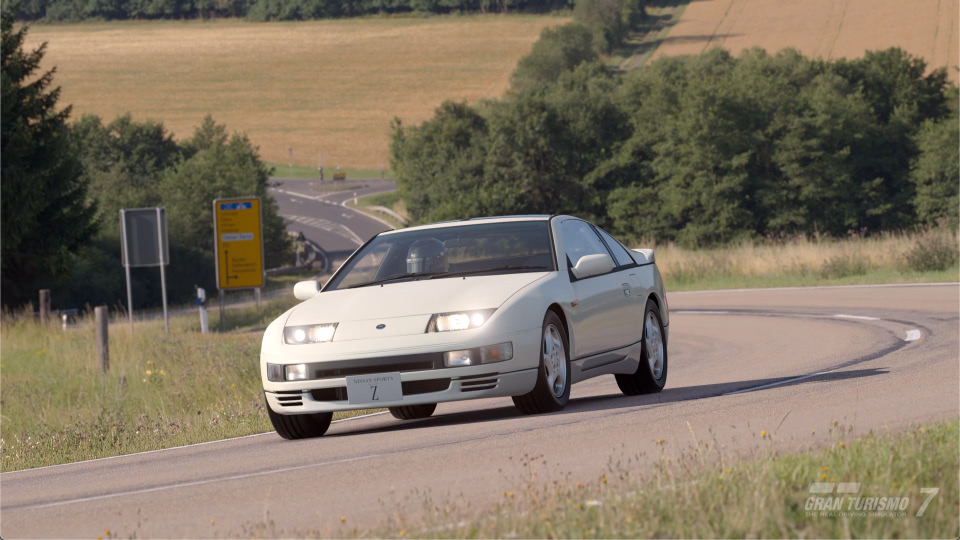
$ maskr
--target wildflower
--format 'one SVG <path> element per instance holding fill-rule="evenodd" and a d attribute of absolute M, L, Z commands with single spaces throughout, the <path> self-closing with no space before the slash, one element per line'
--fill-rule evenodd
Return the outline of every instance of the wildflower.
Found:
<path fill-rule="evenodd" d="M 514 493 L 511 491 L 512 492 L 508 492 L 508 494 L 507 494 L 509 498 L 513 498 L 514 497 Z"/>
<path fill-rule="evenodd" d="M 215 518 L 211 518 L 210 522 L 212 526 L 213 525 L 215 524 Z"/>
<path fill-rule="evenodd" d="M 601 502 L 595 499 L 591 499 L 586 501 L 586 506 L 589 507 L 600 506 Z"/>
<path fill-rule="evenodd" d="M 112 532 L 108 529 L 107 529 L 104 531 L 104 535 L 109 536 L 111 533 Z"/>
<path fill-rule="evenodd" d="M 581 488 L 582 486 L 580 482 L 577 482 L 576 485 L 577 488 Z"/>
<path fill-rule="evenodd" d="M 760 434 L 762 438 L 766 438 L 767 434 L 768 433 L 764 430 L 763 429 L 760 433 Z"/>
<path fill-rule="evenodd" d="M 829 467 L 825 466 L 821 468 L 823 472 L 827 472 L 829 471 Z"/>
<path fill-rule="evenodd" d="M 841 448 L 845 448 L 845 444 L 842 440 L 839 444 L 840 449 Z"/>
<path fill-rule="evenodd" d="M 585 506 L 581 503 L 578 503 L 578 509 L 581 509 L 581 511 L 584 507 Z"/>
<path fill-rule="evenodd" d="M 896 488 L 898 487 L 898 483 L 897 482 L 893 482 L 891 485 L 892 488 Z"/>
<path fill-rule="evenodd" d="M 46 349 L 45 348 L 39 349 L 41 350 L 36 351 L 36 354 L 42 354 L 46 353 Z"/>
<path fill-rule="evenodd" d="M 631 516 L 627 516 L 626 519 L 627 523 L 632 522 L 632 518 Z"/>
<path fill-rule="evenodd" d="M 836 479 L 832 477 L 831 477 L 829 481 L 832 483 L 835 483 L 836 481 Z"/>
<path fill-rule="evenodd" d="M 821 474 L 820 479 L 822 480 L 826 480 L 827 476 L 826 474 Z"/>
<path fill-rule="evenodd" d="M 230 386 L 230 388 L 236 388 L 236 383 L 232 383 Z"/>
<path fill-rule="evenodd" d="M 657 440 L 657 444 L 659 445 L 663 445 L 665 441 L 663 441 L 665 440 L 661 438 Z"/>
<path fill-rule="evenodd" d="M 724 489 L 724 487 L 722 483 L 718 484 L 718 489 L 720 489 L 720 490 Z"/>
<path fill-rule="evenodd" d="M 732 473 L 732 468 L 727 468 L 726 471 L 728 473 Z"/>
<path fill-rule="evenodd" d="M 602 476 L 601 478 L 601 482 L 605 484 L 606 482 L 607 484 L 607 480 L 605 476 Z"/>
<path fill-rule="evenodd" d="M 148 376 L 150 376 L 154 373 L 150 370 L 146 370 L 145 373 Z"/>
<path fill-rule="evenodd" d="M 345 522 L 346 519 L 345 516 L 341 516 L 340 519 L 341 522 Z"/>
<path fill-rule="evenodd" d="M 695 457 L 697 456 L 697 452 L 696 451 L 692 451 L 694 452 L 691 452 L 691 457 Z"/>
<path fill-rule="evenodd" d="M 816 430 L 814 429 L 812 429 L 811 432 L 812 435 L 815 435 L 816 434 Z"/>
<path fill-rule="evenodd" d="M 503 491 L 501 493 L 502 496 L 506 497 L 506 493 L 507 492 Z"/>
<path fill-rule="evenodd" d="M 161 369 L 156 373 L 159 373 L 161 375 L 165 375 L 165 371 L 162 369 Z"/>
<path fill-rule="evenodd" d="M 405 536 L 405 530 L 401 529 L 398 533 L 399 536 Z"/>

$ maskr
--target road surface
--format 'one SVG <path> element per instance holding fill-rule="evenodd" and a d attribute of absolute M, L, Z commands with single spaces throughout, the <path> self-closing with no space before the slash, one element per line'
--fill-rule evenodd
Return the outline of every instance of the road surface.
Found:
<path fill-rule="evenodd" d="M 539 479 L 596 482 L 611 460 L 633 458 L 628 468 L 643 473 L 660 450 L 655 440 L 664 438 L 670 451 L 687 449 L 694 437 L 715 438 L 728 455 L 748 453 L 763 445 L 791 451 L 832 442 L 828 431 L 834 419 L 858 434 L 902 429 L 912 423 L 959 418 L 960 398 L 958 315 L 960 287 L 953 285 L 779 289 L 668 294 L 671 318 L 667 388 L 657 396 L 622 397 L 611 375 L 573 386 L 570 404 L 560 413 L 521 417 L 507 398 L 439 405 L 434 418 L 403 422 L 385 414 L 335 423 L 324 438 L 290 442 L 273 433 L 180 448 L 0 475 L 0 534 L 4 537 L 97 537 L 107 528 L 120 537 L 211 537 L 229 535 L 289 536 L 305 529 L 322 536 L 339 536 L 344 527 L 383 526 L 401 515 L 413 520 L 423 508 L 423 493 L 436 504 L 469 502 L 475 512 L 496 503 L 503 491 L 520 489 L 525 482 L 524 456 L 538 456 L 546 464 Z M 771 432 L 774 439 L 761 440 L 759 430 Z"/>
<path fill-rule="evenodd" d="M 318 244 L 329 260 L 330 271 L 335 270 L 354 250 L 376 234 L 392 228 L 389 224 L 372 218 L 343 204 L 354 197 L 395 190 L 395 184 L 389 180 L 354 180 L 338 186 L 348 188 L 335 191 L 327 191 L 335 186 L 334 182 L 328 181 L 321 183 L 314 180 L 281 178 L 272 178 L 271 182 L 276 185 L 270 189 L 278 204 L 280 214 L 286 221 L 288 230 L 303 232 L 306 238 Z"/>

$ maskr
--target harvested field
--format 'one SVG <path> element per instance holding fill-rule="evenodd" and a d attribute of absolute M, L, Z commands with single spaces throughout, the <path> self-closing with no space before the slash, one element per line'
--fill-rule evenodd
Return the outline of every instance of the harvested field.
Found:
<path fill-rule="evenodd" d="M 378 168 L 388 163 L 389 125 L 394 115 L 409 123 L 421 123 L 444 99 L 474 101 L 502 96 L 519 58 L 526 54 L 544 27 L 562 24 L 569 20 L 558 16 L 513 16 L 491 15 L 465 17 L 375 18 L 287 23 L 248 23 L 243 21 L 137 22 L 31 26 L 27 47 L 49 42 L 44 67 L 58 67 L 55 82 L 63 88 L 61 104 L 73 104 L 73 119 L 90 112 L 109 120 L 129 110 L 136 120 L 152 119 L 160 121 L 179 138 L 189 137 L 208 112 L 232 131 L 246 132 L 267 161 L 286 163 L 292 158 L 293 163 L 316 166 L 321 151 L 324 167 Z"/>
<path fill-rule="evenodd" d="M 859 57 L 866 51 L 898 46 L 926 60 L 929 67 L 948 67 L 950 80 L 957 82 L 960 47 L 958 32 L 959 0 L 695 0 L 690 2 L 680 19 L 652 57 L 696 54 L 713 47 L 723 47 L 735 54 L 746 48 L 760 47 L 772 52 L 788 47 L 796 48 L 805 55 L 829 59 Z"/>

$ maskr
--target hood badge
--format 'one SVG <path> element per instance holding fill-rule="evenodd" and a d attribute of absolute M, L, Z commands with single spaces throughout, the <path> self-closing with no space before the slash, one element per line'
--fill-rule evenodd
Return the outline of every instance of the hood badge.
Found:
<path fill-rule="evenodd" d="M 381 330 L 379 329 L 384 329 L 386 325 L 381 323 L 376 326 L 376 329 Z"/>

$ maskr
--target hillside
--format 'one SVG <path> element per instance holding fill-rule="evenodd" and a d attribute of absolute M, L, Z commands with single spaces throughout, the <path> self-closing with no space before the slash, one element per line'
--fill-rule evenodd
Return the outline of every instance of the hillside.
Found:
<path fill-rule="evenodd" d="M 680 19 L 652 57 L 696 54 L 719 45 L 737 54 L 745 48 L 760 47 L 772 52 L 787 47 L 798 48 L 804 55 L 829 59 L 859 57 L 866 51 L 898 46 L 913 54 L 924 58 L 931 67 L 949 66 L 949 78 L 958 82 L 958 21 L 960 0 L 698 0 L 689 3 Z"/>
<path fill-rule="evenodd" d="M 73 119 L 89 112 L 109 120 L 128 111 L 139 121 L 148 118 L 162 121 L 178 138 L 189 136 L 208 112 L 231 130 L 246 132 L 267 161 L 286 163 L 292 162 L 315 167 L 322 151 L 324 166 L 378 169 L 388 162 L 389 126 L 394 115 L 413 125 L 429 118 L 440 103 L 447 99 L 473 101 L 502 96 L 519 58 L 528 52 L 544 27 L 562 24 L 568 20 L 557 16 L 485 16 L 413 18 L 372 18 L 284 23 L 248 23 L 244 21 L 116 23 L 31 26 L 26 46 L 49 42 L 43 66 L 57 68 L 56 83 L 63 88 L 61 103 L 73 105 Z"/>

